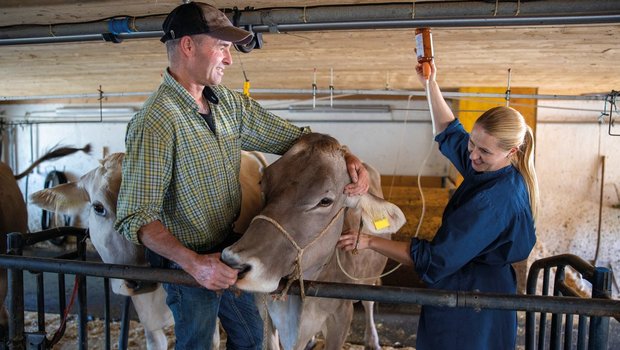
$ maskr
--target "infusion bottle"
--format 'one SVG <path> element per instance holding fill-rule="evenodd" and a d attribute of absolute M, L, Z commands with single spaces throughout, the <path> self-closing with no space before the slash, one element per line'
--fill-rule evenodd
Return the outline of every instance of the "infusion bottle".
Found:
<path fill-rule="evenodd" d="M 416 51 L 417 59 L 418 63 L 423 64 L 423 74 L 427 80 L 430 75 L 430 63 L 433 59 L 434 55 L 433 51 L 432 36 L 430 28 L 416 28 L 415 33 L 416 47 Z"/>

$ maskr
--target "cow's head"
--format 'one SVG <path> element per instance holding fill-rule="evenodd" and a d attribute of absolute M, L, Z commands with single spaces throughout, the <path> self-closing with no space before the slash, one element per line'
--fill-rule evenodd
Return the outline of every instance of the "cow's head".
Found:
<path fill-rule="evenodd" d="M 87 212 L 89 232 L 92 243 L 104 262 L 109 263 L 133 265 L 146 265 L 143 249 L 127 240 L 113 228 L 116 217 L 116 204 L 121 181 L 121 171 L 124 153 L 116 153 L 108 156 L 101 161 L 99 166 L 81 177 L 78 181 L 59 185 L 33 193 L 30 197 L 32 203 L 46 210 L 60 214 L 77 215 Z M 147 286 L 130 281 L 112 280 L 113 291 L 118 294 L 132 295 L 140 289 L 146 287 L 146 291 L 150 290 L 155 286 L 150 284 Z"/>
<path fill-rule="evenodd" d="M 351 181 L 347 171 L 343 147 L 331 136 L 313 133 L 304 136 L 285 154 L 266 169 L 261 183 L 265 204 L 260 216 L 254 219 L 241 239 L 222 253 L 222 260 L 229 265 L 240 270 L 237 287 L 244 290 L 263 292 L 271 292 L 277 289 L 280 279 L 295 273 L 297 257 L 302 256 L 300 264 L 304 279 L 315 279 L 334 251 L 336 243 L 341 233 L 344 215 L 343 210 L 348 207 L 361 207 L 366 226 L 375 233 L 394 232 L 404 224 L 406 218 L 398 207 L 378 197 L 368 194 L 361 196 L 349 197 L 343 193 L 344 187 Z M 375 222 L 383 218 L 389 223 L 389 227 L 375 228 Z"/>

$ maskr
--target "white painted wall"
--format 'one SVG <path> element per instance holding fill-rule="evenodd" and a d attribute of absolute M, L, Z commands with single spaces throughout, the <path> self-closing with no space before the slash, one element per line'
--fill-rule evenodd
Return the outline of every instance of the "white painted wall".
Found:
<path fill-rule="evenodd" d="M 612 265 L 616 274 L 620 276 L 620 209 L 611 207 L 620 204 L 620 136 L 609 136 L 607 120 L 603 124 L 591 123 L 598 119 L 603 109 L 603 102 L 559 102 L 541 101 L 539 105 L 568 107 L 589 109 L 593 111 L 581 111 L 540 108 L 538 112 L 536 166 L 541 193 L 541 214 L 537 226 L 538 240 L 544 243 L 544 255 L 570 252 L 590 261 L 595 258 L 596 245 L 599 222 L 599 205 L 601 182 L 601 157 L 606 156 L 605 165 L 603 201 L 600 230 L 601 234 L 598 266 Z M 620 133 L 620 125 L 616 125 L 613 133 Z"/>
<path fill-rule="evenodd" d="M 611 207 L 620 204 L 620 137 L 607 135 L 607 123 L 596 124 L 603 108 L 603 102 L 540 101 L 538 114 L 536 164 L 541 193 L 541 213 L 537 225 L 539 241 L 543 243 L 535 252 L 536 257 L 567 253 L 577 254 L 585 259 L 594 259 L 598 226 L 601 156 L 606 155 L 604 197 L 602 215 L 599 266 L 613 265 L 616 273 L 620 275 L 620 210 Z M 314 131 L 328 133 L 350 147 L 358 156 L 374 166 L 383 174 L 413 175 L 444 176 L 448 171 L 448 163 L 438 152 L 434 144 L 428 163 L 421 169 L 421 164 L 431 144 L 431 127 L 425 101 L 413 101 L 408 108 L 415 110 L 408 113 L 402 110 L 408 107 L 406 102 L 384 101 L 338 101 L 337 104 L 373 104 L 390 105 L 392 111 L 385 113 L 314 113 L 285 111 L 291 101 L 268 101 L 263 104 L 268 108 L 279 109 L 275 112 L 299 125 L 310 125 Z M 13 141 L 17 142 L 17 168 L 22 170 L 52 146 L 58 144 L 81 146 L 91 142 L 94 150 L 92 155 L 75 155 L 42 166 L 28 178 L 28 193 L 42 189 L 45 174 L 52 169 L 64 170 L 71 180 L 95 167 L 105 150 L 109 153 L 123 151 L 125 129 L 128 116 L 117 118 L 120 122 L 19 125 L 12 128 Z M 13 120 L 36 117 L 36 110 L 52 111 L 61 105 L 2 105 L 0 115 Z M 30 230 L 39 230 L 39 210 L 30 206 L 31 217 Z M 326 116 L 338 118 L 339 122 L 322 122 Z M 589 111 L 549 108 L 545 106 L 591 110 Z M 5 135 L 3 142 L 6 156 L 8 139 Z M 26 191 L 26 181 L 21 180 L 22 191 Z M 620 133 L 620 126 L 616 126 L 614 133 Z"/>

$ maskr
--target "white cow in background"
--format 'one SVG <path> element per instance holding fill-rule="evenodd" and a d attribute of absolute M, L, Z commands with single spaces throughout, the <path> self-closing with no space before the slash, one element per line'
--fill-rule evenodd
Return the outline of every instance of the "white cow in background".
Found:
<path fill-rule="evenodd" d="M 31 194 L 32 203 L 49 211 L 72 215 L 88 212 L 88 224 L 91 241 L 104 262 L 127 265 L 147 265 L 143 248 L 128 241 L 112 227 L 116 218 L 116 204 L 121 181 L 121 170 L 124 153 L 116 153 L 108 156 L 100 162 L 100 166 L 84 175 L 76 182 L 63 184 Z M 144 327 L 148 349 L 168 349 L 168 343 L 163 328 L 173 324 L 173 317 L 165 302 L 166 294 L 159 284 L 138 283 L 122 280 L 111 280 L 112 290 L 118 294 L 130 296 L 141 323 Z M 243 197 L 242 212 L 235 225 L 236 229 L 244 231 L 252 218 L 259 210 L 261 201 L 259 184 L 262 168 L 267 164 L 261 154 L 242 152 L 240 177 Z"/>

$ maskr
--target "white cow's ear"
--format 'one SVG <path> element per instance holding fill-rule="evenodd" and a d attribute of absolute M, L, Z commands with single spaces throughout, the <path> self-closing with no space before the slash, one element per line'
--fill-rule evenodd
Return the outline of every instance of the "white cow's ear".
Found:
<path fill-rule="evenodd" d="M 31 203 L 38 206 L 43 209 L 61 214 L 72 215 L 80 214 L 89 203 L 89 197 L 87 192 L 82 188 L 77 186 L 77 183 L 65 183 L 49 189 L 45 189 L 34 193 L 30 196 Z"/>
<path fill-rule="evenodd" d="M 361 196 L 348 196 L 345 202 L 345 206 L 353 208 L 362 208 L 362 218 L 365 228 L 371 232 L 376 234 L 381 233 L 395 233 L 405 224 L 406 220 L 405 216 L 399 207 L 389 202 L 382 198 L 367 193 Z"/>

